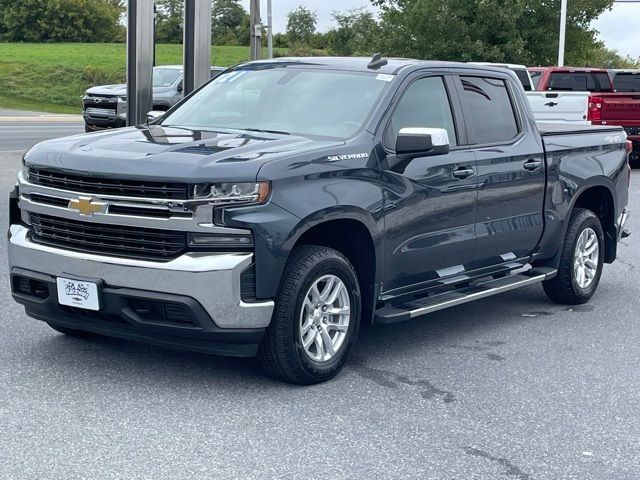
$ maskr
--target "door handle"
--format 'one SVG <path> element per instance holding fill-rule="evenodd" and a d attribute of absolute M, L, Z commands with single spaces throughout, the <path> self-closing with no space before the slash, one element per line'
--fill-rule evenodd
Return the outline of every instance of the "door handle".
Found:
<path fill-rule="evenodd" d="M 526 162 L 523 166 L 524 169 L 530 171 L 534 171 L 538 169 L 542 166 L 542 162 L 538 160 L 531 159 Z"/>
<path fill-rule="evenodd" d="M 469 167 L 459 167 L 458 169 L 454 170 L 452 175 L 456 178 L 459 179 L 465 179 L 473 175 L 474 175 L 475 171 L 473 168 Z"/>

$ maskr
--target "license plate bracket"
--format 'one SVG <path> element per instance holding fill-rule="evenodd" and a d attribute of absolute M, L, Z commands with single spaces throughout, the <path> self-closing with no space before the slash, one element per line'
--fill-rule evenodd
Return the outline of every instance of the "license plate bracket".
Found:
<path fill-rule="evenodd" d="M 64 277 L 57 277 L 56 281 L 58 301 L 59 304 L 83 309 L 96 311 L 100 310 L 99 282 L 81 279 Z"/>

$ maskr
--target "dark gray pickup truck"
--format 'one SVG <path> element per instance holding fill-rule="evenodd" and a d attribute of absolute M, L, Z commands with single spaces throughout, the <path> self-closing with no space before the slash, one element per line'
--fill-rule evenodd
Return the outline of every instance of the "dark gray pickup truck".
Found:
<path fill-rule="evenodd" d="M 628 214 L 628 143 L 622 127 L 536 125 L 517 77 L 508 70 L 464 64 L 373 58 L 296 58 L 246 63 L 223 73 L 149 125 L 46 141 L 29 150 L 10 202 L 9 258 L 12 294 L 29 316 L 46 322 L 57 331 L 76 336 L 99 334 L 217 354 L 258 357 L 269 374 L 302 385 L 328 380 L 341 369 L 356 341 L 360 324 L 401 322 L 441 309 L 539 282 L 552 300 L 569 305 L 587 302 L 597 289 L 604 263 L 613 263 Z"/>

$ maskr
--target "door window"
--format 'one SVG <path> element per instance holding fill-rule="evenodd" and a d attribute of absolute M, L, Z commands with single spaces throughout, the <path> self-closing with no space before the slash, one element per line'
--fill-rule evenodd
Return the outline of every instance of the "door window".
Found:
<path fill-rule="evenodd" d="M 505 81 L 501 79 L 463 76 L 461 80 L 463 89 L 463 104 L 465 120 L 470 127 L 470 143 L 475 144 L 484 144 L 503 143 L 512 139 L 518 134 L 519 130 L 516 114 Z"/>
<path fill-rule="evenodd" d="M 390 123 L 385 133 L 385 145 L 391 149 L 395 149 L 395 142 L 400 130 L 407 127 L 430 128 L 441 128 L 447 130 L 450 146 L 457 146 L 457 138 L 452 111 L 447 91 L 442 77 L 429 77 L 414 81 L 406 90 L 397 105 L 392 116 Z"/>

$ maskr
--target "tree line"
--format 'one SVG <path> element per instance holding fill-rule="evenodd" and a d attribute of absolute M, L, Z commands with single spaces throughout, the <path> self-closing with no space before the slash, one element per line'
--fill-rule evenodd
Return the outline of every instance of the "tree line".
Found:
<path fill-rule="evenodd" d="M 288 50 L 288 54 L 370 55 L 377 51 L 386 55 L 430 59 L 519 63 L 530 65 L 554 65 L 557 53 L 560 0 L 401 0 L 369 0 L 381 12 L 377 16 L 365 8 L 333 13 L 334 26 L 325 32 L 318 32 L 316 13 L 302 6 L 288 12 L 286 32 L 274 33 L 274 46 Z M 0 40 L 26 42 L 124 42 L 124 0 L 0 0 Z M 568 64 L 609 67 L 640 67 L 640 62 L 609 49 L 599 40 L 590 23 L 613 6 L 613 0 L 581 0 L 569 2 L 566 60 Z M 215 45 L 248 45 L 250 34 L 249 14 L 238 0 L 212 0 L 212 40 Z M 156 35 L 158 43 L 178 43 L 182 42 L 183 0 L 157 0 Z"/>

